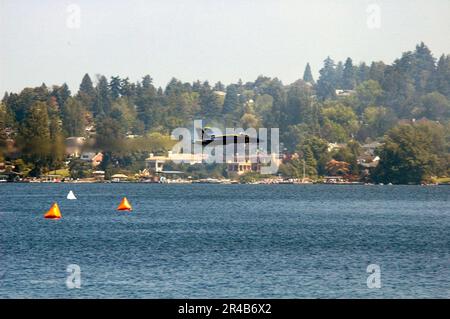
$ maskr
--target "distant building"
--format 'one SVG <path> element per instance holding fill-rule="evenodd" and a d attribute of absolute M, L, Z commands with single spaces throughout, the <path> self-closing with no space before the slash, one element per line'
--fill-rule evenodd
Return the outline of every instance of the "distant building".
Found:
<path fill-rule="evenodd" d="M 336 92 L 335 93 L 337 97 L 342 97 L 354 95 L 357 92 L 354 90 L 348 90 L 338 89 L 334 91 Z"/>
<path fill-rule="evenodd" d="M 222 91 L 214 91 L 214 95 L 215 94 L 218 96 L 220 96 L 224 97 L 226 94 L 226 92 Z"/>
<path fill-rule="evenodd" d="M 324 183 L 327 184 L 335 184 L 344 183 L 348 181 L 343 177 L 341 176 L 325 176 L 324 179 Z"/>
<path fill-rule="evenodd" d="M 166 161 L 170 161 L 169 160 L 167 156 L 156 156 L 152 154 L 150 154 L 149 158 L 146 159 L 146 167 L 151 171 L 158 173 L 163 171 L 164 165 Z"/>
<path fill-rule="evenodd" d="M 259 154 L 257 155 L 248 156 L 240 155 L 236 155 L 232 160 L 228 160 L 226 164 L 227 164 L 227 172 L 232 172 L 240 175 L 244 174 L 248 172 L 252 172 L 261 173 L 261 168 L 264 166 L 268 166 L 274 162 L 278 166 L 280 165 L 282 160 L 280 159 L 279 155 L 272 154 L 268 155 L 263 155 Z"/>
<path fill-rule="evenodd" d="M 361 166 L 368 169 L 371 168 L 375 168 L 379 163 L 380 158 L 379 157 L 375 155 L 375 150 L 383 145 L 382 143 L 376 142 L 371 142 L 373 143 L 368 143 L 361 146 L 362 150 L 362 154 L 357 158 L 357 163 Z"/>
<path fill-rule="evenodd" d="M 261 166 L 268 166 L 272 163 L 275 162 L 277 166 L 281 163 L 280 155 L 271 154 L 269 155 L 263 155 L 243 156 L 235 155 L 231 160 L 226 160 L 227 170 L 229 172 L 234 172 L 240 175 L 249 172 L 261 172 Z M 169 151 L 167 156 L 156 156 L 152 153 L 146 160 L 146 167 L 151 171 L 158 173 L 164 172 L 164 164 L 170 161 L 178 163 L 182 162 L 191 165 L 204 163 L 208 158 L 208 154 L 196 154 L 174 153 Z"/>
<path fill-rule="evenodd" d="M 171 151 L 169 151 L 167 156 L 155 156 L 152 152 L 146 160 L 146 164 L 147 168 L 155 172 L 162 172 L 164 167 L 165 163 L 170 161 L 180 163 L 180 162 L 192 165 L 201 163 L 207 159 L 207 154 L 200 154 L 178 153 L 174 153 Z"/>
<path fill-rule="evenodd" d="M 105 179 L 105 171 L 95 171 L 92 173 L 95 179 L 95 180 L 102 181 Z"/>
<path fill-rule="evenodd" d="M 383 143 L 377 142 L 373 142 L 371 143 L 364 144 L 360 147 L 362 147 L 364 153 L 369 153 L 373 155 L 375 151 L 375 149 L 380 147 L 384 144 Z"/>
<path fill-rule="evenodd" d="M 114 182 L 119 182 L 126 181 L 128 178 L 129 177 L 123 174 L 115 174 L 111 176 L 111 180 Z"/>
<path fill-rule="evenodd" d="M 87 162 L 91 162 L 92 167 L 97 167 L 102 162 L 103 158 L 103 154 L 100 152 L 96 153 L 98 152 L 86 151 L 88 152 L 83 152 L 80 157 L 80 159 Z"/>
<path fill-rule="evenodd" d="M 343 143 L 328 143 L 327 151 L 330 152 L 334 150 L 338 150 L 343 148 L 347 145 Z"/>

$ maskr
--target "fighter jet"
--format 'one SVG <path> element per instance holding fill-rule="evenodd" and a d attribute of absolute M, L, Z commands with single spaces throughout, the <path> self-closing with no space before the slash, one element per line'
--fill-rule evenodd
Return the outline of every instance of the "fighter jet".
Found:
<path fill-rule="evenodd" d="M 199 143 L 203 146 L 211 145 L 212 146 L 220 145 L 239 144 L 243 143 L 248 144 L 253 143 L 258 144 L 261 140 L 257 137 L 252 137 L 247 134 L 243 133 L 231 134 L 224 134 L 218 135 L 212 134 L 211 130 L 207 127 L 203 128 L 205 129 L 197 128 L 196 130 L 201 139 L 194 142 Z"/>

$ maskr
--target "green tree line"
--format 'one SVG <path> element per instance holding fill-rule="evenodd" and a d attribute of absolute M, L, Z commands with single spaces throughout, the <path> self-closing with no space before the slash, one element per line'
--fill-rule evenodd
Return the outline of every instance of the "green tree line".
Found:
<path fill-rule="evenodd" d="M 435 175 L 446 175 L 448 171 L 448 138 L 450 111 L 450 55 L 443 55 L 436 59 L 424 43 L 420 43 L 411 51 L 405 52 L 390 65 L 378 60 L 367 65 L 363 62 L 356 64 L 350 57 L 343 61 L 335 61 L 330 57 L 326 58 L 316 81 L 308 63 L 302 78 L 290 84 L 285 84 L 277 78 L 259 76 L 255 81 L 224 84 L 197 81 L 190 83 L 173 78 L 164 88 L 155 86 L 150 75 L 144 76 L 140 81 L 132 82 L 127 78 L 98 76 L 93 80 L 89 74 L 84 75 L 78 89 L 72 92 L 66 84 L 48 87 L 44 84 L 34 88 L 25 88 L 20 93 L 6 92 L 0 104 L 0 160 L 21 160 L 33 177 L 62 166 L 64 159 L 64 138 L 72 136 L 86 136 L 95 129 L 95 147 L 110 154 L 105 157 L 116 164 L 115 154 L 129 150 L 126 135 L 146 136 L 152 133 L 167 135 L 176 127 L 191 126 L 194 119 L 203 119 L 204 123 L 222 127 L 279 127 L 284 151 L 301 154 L 298 161 L 306 161 L 309 176 L 325 175 L 327 163 L 332 159 L 340 159 L 349 163 L 351 172 L 357 174 L 358 170 L 355 160 L 359 153 L 357 145 L 376 140 L 386 142 L 380 156 L 382 165 L 374 172 L 379 180 L 387 181 L 398 172 L 393 170 L 394 162 L 408 155 L 416 165 L 433 162 L 416 173 L 415 179 L 405 180 L 395 177 L 396 183 L 423 180 Z M 427 155 L 392 150 L 394 143 L 412 143 Z M 288 176 L 300 175 L 301 165 L 293 160 L 283 170 Z M 414 120 L 431 121 L 434 127 L 425 129 L 419 124 L 398 128 L 399 123 Z M 326 145 L 331 142 L 348 144 L 346 148 L 335 154 L 326 151 Z M 129 147 L 142 158 L 149 148 Z M 443 138 L 433 138 L 430 134 L 439 135 Z M 14 141 L 13 145 L 8 145 L 8 141 Z M 433 146 L 422 147 L 426 143 Z"/>

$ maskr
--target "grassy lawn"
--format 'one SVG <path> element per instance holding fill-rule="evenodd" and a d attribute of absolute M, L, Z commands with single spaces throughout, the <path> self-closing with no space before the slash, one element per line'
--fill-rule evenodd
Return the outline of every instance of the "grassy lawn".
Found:
<path fill-rule="evenodd" d="M 442 177 L 434 179 L 435 182 L 442 184 L 446 184 L 450 183 L 450 177 Z"/>
<path fill-rule="evenodd" d="M 48 172 L 47 174 L 52 175 L 59 175 L 63 177 L 69 177 L 70 175 L 69 170 L 67 169 L 59 169 L 55 171 L 52 171 L 54 170 Z"/>

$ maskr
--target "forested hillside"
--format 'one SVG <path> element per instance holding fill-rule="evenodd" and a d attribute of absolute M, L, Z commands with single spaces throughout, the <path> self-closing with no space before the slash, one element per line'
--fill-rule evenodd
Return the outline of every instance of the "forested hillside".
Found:
<path fill-rule="evenodd" d="M 286 153 L 298 155 L 286 161 L 280 171 L 286 176 L 297 176 L 301 174 L 300 162 L 305 160 L 309 177 L 328 175 L 330 160 L 349 163 L 347 174 L 360 175 L 360 170 L 356 162 L 362 144 L 378 141 L 384 145 L 376 151 L 381 159 L 371 178 L 377 181 L 405 183 L 423 181 L 435 176 L 448 176 L 450 99 L 450 54 L 435 58 L 427 46 L 422 42 L 412 51 L 405 52 L 390 65 L 380 61 L 368 63 L 355 63 L 350 57 L 343 61 L 334 61 L 330 56 L 325 59 L 318 78 L 314 79 L 308 63 L 302 78 L 288 85 L 275 78 L 260 76 L 253 82 L 238 81 L 230 84 L 202 82 L 187 83 L 174 78 L 163 88 L 155 86 L 150 74 L 135 83 L 125 77 L 83 76 L 79 88 L 70 88 L 65 84 L 49 87 L 44 84 L 34 88 L 25 88 L 20 92 L 6 92 L 0 106 L 0 160 L 15 163 L 15 169 L 33 177 L 65 165 L 64 139 L 73 136 L 95 137 L 93 147 L 105 152 L 102 168 L 124 168 L 137 171 L 150 151 L 163 151 L 168 148 L 167 136 L 175 127 L 191 127 L 193 119 L 203 119 L 204 124 L 226 127 L 280 127 L 280 138 Z M 326 147 L 330 143 L 346 144 L 336 152 L 329 152 Z M 126 136 L 138 136 L 132 140 Z"/>

